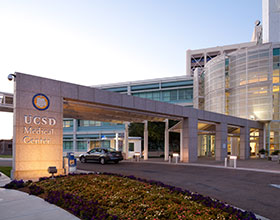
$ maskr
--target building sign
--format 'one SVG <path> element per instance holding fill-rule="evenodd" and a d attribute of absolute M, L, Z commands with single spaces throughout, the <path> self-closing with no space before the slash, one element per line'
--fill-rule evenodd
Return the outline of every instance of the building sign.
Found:
<path fill-rule="evenodd" d="M 54 117 L 52 117 L 36 115 L 28 114 L 30 115 L 24 115 L 24 120 L 23 135 L 22 142 L 25 144 L 29 144 L 34 145 L 32 144 L 41 145 L 46 145 L 51 144 L 51 138 L 54 134 L 54 126 L 56 125 L 57 121 Z M 41 93 L 37 93 L 39 94 L 34 95 L 32 99 L 32 103 L 35 108 L 40 111 L 47 110 L 50 104 L 49 98 L 45 95 Z"/>
<path fill-rule="evenodd" d="M 50 104 L 48 97 L 46 95 L 39 93 L 35 95 L 34 94 L 32 101 L 33 106 L 38 110 L 42 111 L 48 109 L 48 108 Z"/>

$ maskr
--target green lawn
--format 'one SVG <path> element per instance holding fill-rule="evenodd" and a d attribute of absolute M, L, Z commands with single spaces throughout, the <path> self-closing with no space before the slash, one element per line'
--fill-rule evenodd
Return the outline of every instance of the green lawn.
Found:
<path fill-rule="evenodd" d="M 0 158 L 12 158 L 12 155 L 0 155 Z"/>
<path fill-rule="evenodd" d="M 12 168 L 13 167 L 1 167 L 0 165 L 0 172 L 1 172 L 8 176 L 9 178 L 10 176 L 10 172 Z"/>

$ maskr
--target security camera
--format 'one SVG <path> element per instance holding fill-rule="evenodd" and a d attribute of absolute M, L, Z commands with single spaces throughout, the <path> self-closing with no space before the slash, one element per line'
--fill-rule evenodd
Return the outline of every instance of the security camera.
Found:
<path fill-rule="evenodd" d="M 8 76 L 8 80 L 11 81 L 17 76 L 14 74 L 9 74 Z"/>

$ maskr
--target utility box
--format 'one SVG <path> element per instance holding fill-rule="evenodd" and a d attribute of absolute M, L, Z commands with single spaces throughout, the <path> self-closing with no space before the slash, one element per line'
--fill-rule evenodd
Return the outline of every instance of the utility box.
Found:
<path fill-rule="evenodd" d="M 72 173 L 76 171 L 77 169 L 77 162 L 73 152 L 68 152 L 65 158 L 64 159 L 64 164 L 65 174 Z"/>

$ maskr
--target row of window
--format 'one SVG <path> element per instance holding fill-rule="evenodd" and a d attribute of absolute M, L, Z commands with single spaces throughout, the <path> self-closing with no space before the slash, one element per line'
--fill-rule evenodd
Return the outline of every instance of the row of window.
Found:
<path fill-rule="evenodd" d="M 77 141 L 77 151 L 83 152 L 81 151 L 87 151 L 87 141 Z M 71 141 L 63 141 L 63 150 L 68 151 L 73 151 L 73 142 Z"/>
<path fill-rule="evenodd" d="M 98 127 L 102 126 L 106 125 L 104 126 L 108 126 L 121 125 L 118 123 L 119 124 L 109 122 L 105 122 L 89 120 L 78 120 L 78 127 Z M 73 127 L 73 120 L 64 120 L 63 122 L 63 126 L 64 128 L 68 128 Z"/>
<path fill-rule="evenodd" d="M 94 144 L 90 147 L 92 148 L 101 147 L 108 148 L 112 147 L 110 145 L 110 141 L 105 141 L 99 142 L 101 141 L 96 141 L 91 144 Z M 76 151 L 82 152 L 83 151 L 87 151 L 87 141 L 77 141 L 77 147 Z M 63 141 L 63 150 L 66 151 L 73 151 L 73 142 L 71 141 Z M 129 143 L 129 151 L 134 151 L 134 143 Z"/>
<path fill-rule="evenodd" d="M 192 101 L 193 97 L 193 90 L 192 88 L 188 88 L 186 89 L 182 89 L 168 90 L 162 91 L 148 92 L 134 93 L 131 95 L 143 98 L 151 99 L 157 101 L 161 101 L 165 102 L 172 101 Z"/>

